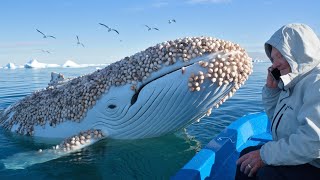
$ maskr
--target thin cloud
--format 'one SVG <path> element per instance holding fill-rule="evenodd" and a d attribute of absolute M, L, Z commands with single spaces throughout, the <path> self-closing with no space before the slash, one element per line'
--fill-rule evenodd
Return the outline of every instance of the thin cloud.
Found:
<path fill-rule="evenodd" d="M 230 0 L 190 0 L 188 1 L 187 2 L 187 3 L 194 4 L 200 4 L 211 3 L 218 4 L 225 3 L 229 3 L 232 1 Z"/>
<path fill-rule="evenodd" d="M 159 8 L 163 7 L 168 6 L 169 3 L 167 2 L 156 2 L 151 5 L 151 6 L 155 8 Z"/>

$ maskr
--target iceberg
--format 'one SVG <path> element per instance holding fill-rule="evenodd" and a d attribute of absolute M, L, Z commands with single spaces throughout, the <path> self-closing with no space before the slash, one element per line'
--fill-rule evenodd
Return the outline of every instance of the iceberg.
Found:
<path fill-rule="evenodd" d="M 60 65 L 56 64 L 46 64 L 47 68 L 53 68 L 60 67 Z"/>
<path fill-rule="evenodd" d="M 9 63 L 3 68 L 8 69 L 16 69 L 17 67 L 15 64 L 10 62 L 11 63 Z"/>
<path fill-rule="evenodd" d="M 60 65 L 56 64 L 51 64 L 41 63 L 36 60 L 37 59 L 33 59 L 31 60 L 23 66 L 26 68 L 53 68 L 60 67 Z"/>
<path fill-rule="evenodd" d="M 109 64 L 78 64 L 71 60 L 67 60 L 62 66 L 62 67 L 67 68 L 78 68 L 93 67 L 106 66 Z"/>
<path fill-rule="evenodd" d="M 40 63 L 35 59 L 33 59 L 31 60 L 24 65 L 25 68 L 45 68 L 48 66 L 44 63 Z"/>
<path fill-rule="evenodd" d="M 65 68 L 68 67 L 75 68 L 82 67 L 82 66 L 70 60 L 68 60 L 61 66 Z"/>

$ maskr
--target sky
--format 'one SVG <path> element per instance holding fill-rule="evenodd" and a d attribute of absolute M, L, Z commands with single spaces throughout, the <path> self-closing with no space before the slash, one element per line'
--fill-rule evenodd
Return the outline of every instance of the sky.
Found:
<path fill-rule="evenodd" d="M 314 0 L 297 1 L 293 0 L 135 0 L 108 0 L 0 0 L 0 67 L 10 62 L 20 65 L 24 64 L 32 59 L 37 59 L 39 62 L 61 64 L 69 60 L 82 64 L 94 63 L 99 64 L 111 63 L 131 55 L 162 42 L 179 38 L 199 36 L 210 36 L 238 43 L 250 53 L 254 55 L 264 54 L 263 45 L 275 31 L 285 24 L 298 22 L 307 24 L 320 36 L 320 1 Z M 109 32 L 98 23 L 103 23 L 114 29 L 118 30 L 119 34 L 113 31 Z M 38 29 L 48 35 L 53 35 L 57 39 L 45 38 L 35 29 Z M 145 25 L 158 28 L 159 32 L 155 30 L 148 31 Z M 85 47 L 77 44 L 76 36 L 79 36 L 80 41 Z M 175 19 L 176 23 L 167 23 L 171 19 Z M 42 50 L 51 52 L 49 53 L 43 52 Z"/>

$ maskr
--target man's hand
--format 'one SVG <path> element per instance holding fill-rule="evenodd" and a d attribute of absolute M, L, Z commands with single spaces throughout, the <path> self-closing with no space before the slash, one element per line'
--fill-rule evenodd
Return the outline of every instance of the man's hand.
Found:
<path fill-rule="evenodd" d="M 262 160 L 260 154 L 260 150 L 257 150 L 250 152 L 244 155 L 237 160 L 236 164 L 239 165 L 241 164 L 240 169 L 241 172 L 244 172 L 244 174 L 248 174 L 249 177 L 251 177 L 256 174 L 256 173 L 261 167 L 265 166 L 265 165 Z"/>

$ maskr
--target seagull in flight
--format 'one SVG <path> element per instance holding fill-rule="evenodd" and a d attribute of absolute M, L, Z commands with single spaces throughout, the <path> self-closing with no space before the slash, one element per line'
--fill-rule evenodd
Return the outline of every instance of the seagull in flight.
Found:
<path fill-rule="evenodd" d="M 176 20 L 174 19 L 168 21 L 169 24 L 174 23 L 176 23 Z"/>
<path fill-rule="evenodd" d="M 114 31 L 118 34 L 120 33 L 115 29 L 113 29 L 102 23 L 98 23 L 101 25 L 107 28 L 108 30 L 108 32 Z"/>
<path fill-rule="evenodd" d="M 44 53 L 52 54 L 51 53 L 51 52 L 47 50 L 39 49 L 38 50 Z"/>
<path fill-rule="evenodd" d="M 82 45 L 80 46 L 85 47 L 84 44 L 79 41 L 79 39 L 78 35 L 76 36 L 77 40 L 77 45 Z"/>
<path fill-rule="evenodd" d="M 149 31 L 153 29 L 159 31 L 159 29 L 154 27 L 155 28 L 152 28 L 147 25 L 144 26 L 148 28 L 148 32 Z"/>
<path fill-rule="evenodd" d="M 56 39 L 56 37 L 49 35 L 44 34 L 44 33 L 37 29 L 36 30 L 43 35 L 43 38 L 48 38 L 48 37 Z"/>

